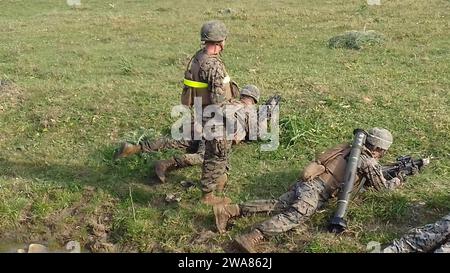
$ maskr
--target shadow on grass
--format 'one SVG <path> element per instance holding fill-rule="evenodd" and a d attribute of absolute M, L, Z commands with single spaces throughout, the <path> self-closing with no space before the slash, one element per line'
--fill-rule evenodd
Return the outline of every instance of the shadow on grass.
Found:
<path fill-rule="evenodd" d="M 130 184 L 146 187 L 158 187 L 160 184 L 156 178 L 153 170 L 156 160 L 149 157 L 143 159 L 142 156 L 136 156 L 119 160 L 114 162 L 112 156 L 114 148 L 107 147 L 106 149 L 94 151 L 87 159 L 84 163 L 79 164 L 55 162 L 45 160 L 27 159 L 23 157 L 14 158 L 5 156 L 0 156 L 0 171 L 1 175 L 14 178 L 24 178 L 40 182 L 52 183 L 58 185 L 78 188 L 76 187 L 92 186 L 106 191 L 119 198 L 128 198 L 128 190 Z"/>
<path fill-rule="evenodd" d="M 165 204 L 164 199 L 165 193 L 185 189 L 179 184 L 183 180 L 192 180 L 197 188 L 200 188 L 199 177 L 195 179 L 190 179 L 177 171 L 168 174 L 166 183 L 161 183 L 157 178 L 154 171 L 154 166 L 157 160 L 167 159 L 180 152 L 190 152 L 177 149 L 167 149 L 162 152 L 143 153 L 113 161 L 113 154 L 118 146 L 105 146 L 91 152 L 80 164 L 70 162 L 66 163 L 59 161 L 29 159 L 24 156 L 11 157 L 4 154 L 0 156 L 0 175 L 15 178 L 24 178 L 39 182 L 48 183 L 75 189 L 89 186 L 101 189 L 121 200 L 129 199 L 130 186 L 133 193 L 133 201 L 139 204 L 160 207 Z M 192 166 L 196 168 L 201 168 L 201 166 Z"/>
<path fill-rule="evenodd" d="M 270 199 L 277 198 L 289 190 L 290 187 L 295 184 L 299 175 L 300 171 L 300 166 L 297 170 L 290 170 L 273 172 L 263 173 L 254 176 L 250 174 L 247 178 L 248 182 L 241 185 L 241 192 L 239 196 L 242 201 L 246 200 L 265 199 Z"/>

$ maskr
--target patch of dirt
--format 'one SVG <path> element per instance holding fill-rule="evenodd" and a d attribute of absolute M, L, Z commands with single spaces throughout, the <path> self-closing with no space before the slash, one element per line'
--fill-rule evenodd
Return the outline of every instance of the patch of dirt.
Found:
<path fill-rule="evenodd" d="M 194 245 L 208 252 L 219 252 L 223 251 L 223 249 L 218 243 L 216 238 L 219 237 L 219 234 L 214 232 L 210 230 L 203 229 L 191 238 L 190 243 L 192 245 Z"/>
<path fill-rule="evenodd" d="M 118 252 L 117 246 L 112 243 L 111 237 L 113 211 L 116 200 L 110 198 L 102 202 L 100 206 L 91 207 L 95 202 L 93 199 L 97 193 L 94 187 L 84 187 L 82 198 L 69 206 L 58 211 L 45 218 L 43 222 L 35 223 L 35 219 L 30 210 L 22 217 L 20 230 L 16 230 L 14 236 L 18 240 L 24 242 L 47 242 L 61 246 L 63 246 L 68 242 L 75 239 L 79 241 L 83 248 L 91 252 Z"/>
<path fill-rule="evenodd" d="M 192 237 L 191 243 L 198 244 L 202 244 L 206 243 L 211 239 L 217 236 L 217 233 L 214 232 L 210 230 L 202 230 L 198 235 L 193 238 Z"/>
<path fill-rule="evenodd" d="M 64 109 L 59 106 L 53 105 L 43 108 L 38 108 L 34 109 L 28 113 L 29 119 L 37 125 L 37 129 L 45 131 L 49 130 L 50 128 L 57 127 L 62 120 Z"/>
<path fill-rule="evenodd" d="M 49 216 L 46 220 L 46 226 L 48 226 L 58 241 L 65 242 L 74 237 L 80 228 L 85 227 L 87 232 L 87 238 L 84 238 L 85 247 L 92 252 L 115 252 L 115 246 L 108 241 L 109 234 L 112 228 L 112 211 L 114 207 L 114 201 L 112 199 L 102 203 L 101 206 L 97 207 L 92 211 L 87 207 L 95 193 L 95 189 L 92 187 L 85 187 L 82 198 L 72 206 L 64 209 L 59 213 Z"/>
<path fill-rule="evenodd" d="M 7 110 L 9 108 L 13 108 L 20 104 L 24 101 L 23 90 L 17 85 L 13 82 L 8 80 L 1 80 L 0 78 L 0 101 L 3 101 L 0 105 L 0 112 Z"/>
<path fill-rule="evenodd" d="M 235 246 L 231 240 L 230 242 L 228 242 L 223 245 L 223 249 L 225 253 L 240 253 L 240 252 Z"/>

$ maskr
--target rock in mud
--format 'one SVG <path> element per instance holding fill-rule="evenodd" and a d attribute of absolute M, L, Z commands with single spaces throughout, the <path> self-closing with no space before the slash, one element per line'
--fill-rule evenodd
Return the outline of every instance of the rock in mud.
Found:
<path fill-rule="evenodd" d="M 68 252 L 69 250 L 69 253 L 80 253 L 81 251 L 81 246 L 79 242 L 77 241 L 69 241 L 66 245 L 66 247 L 65 247 Z"/>
<path fill-rule="evenodd" d="M 47 253 L 49 252 L 47 247 L 43 245 L 39 244 L 30 244 L 28 248 L 28 253 Z"/>

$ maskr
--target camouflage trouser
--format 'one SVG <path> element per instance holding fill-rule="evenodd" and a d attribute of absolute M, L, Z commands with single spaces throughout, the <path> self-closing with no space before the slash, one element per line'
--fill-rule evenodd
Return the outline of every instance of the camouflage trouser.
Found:
<path fill-rule="evenodd" d="M 163 137 L 155 140 L 149 140 L 145 139 L 140 141 L 139 143 L 143 152 L 147 152 L 148 153 L 165 149 L 183 149 L 191 153 L 195 153 L 200 149 L 198 148 L 202 145 L 202 141 L 190 140 L 177 140 L 167 137 Z"/>
<path fill-rule="evenodd" d="M 151 141 L 149 140 L 143 140 L 139 142 L 141 146 L 143 152 L 152 152 L 161 150 L 166 149 L 181 149 L 186 150 L 187 154 L 179 155 L 174 156 L 173 158 L 177 163 L 177 167 L 184 167 L 198 165 L 202 165 L 205 149 L 205 142 L 201 140 L 176 140 L 166 137 L 165 137 Z"/>
<path fill-rule="evenodd" d="M 214 139 L 212 140 L 205 140 L 205 151 L 203 164 L 201 181 L 202 187 L 202 191 L 206 193 L 212 192 L 216 189 L 219 177 L 227 173 L 228 169 L 228 156 L 231 149 L 231 142 L 223 139 Z"/>
<path fill-rule="evenodd" d="M 322 181 L 316 180 L 309 182 L 297 182 L 294 188 L 284 194 L 277 199 L 267 200 L 257 200 L 244 203 L 239 205 L 243 215 L 262 212 L 271 213 L 278 213 L 271 218 L 259 224 L 256 228 L 266 235 L 272 235 L 285 232 L 299 226 L 317 210 L 323 206 L 330 197 Z"/>
<path fill-rule="evenodd" d="M 435 223 L 426 225 L 422 227 L 416 228 L 411 230 L 405 235 L 401 239 L 396 240 L 389 246 L 382 251 L 385 253 L 397 253 L 420 252 L 430 252 L 446 244 L 450 236 L 450 214 L 444 217 Z"/>
<path fill-rule="evenodd" d="M 195 153 L 193 154 L 189 154 L 177 155 L 172 158 L 177 162 L 177 167 L 181 168 L 185 167 L 198 165 L 202 165 L 204 158 L 203 159 L 203 154 L 199 153 Z"/>

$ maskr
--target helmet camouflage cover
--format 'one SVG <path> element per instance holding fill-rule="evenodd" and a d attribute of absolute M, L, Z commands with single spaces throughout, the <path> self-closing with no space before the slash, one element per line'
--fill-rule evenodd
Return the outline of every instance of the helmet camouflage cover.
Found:
<path fill-rule="evenodd" d="M 245 85 L 241 90 L 240 94 L 241 96 L 243 95 L 248 96 L 254 99 L 257 104 L 260 98 L 260 92 L 258 88 L 254 85 Z"/>
<path fill-rule="evenodd" d="M 226 39 L 228 35 L 228 31 L 224 23 L 220 21 L 216 20 L 206 22 L 202 27 L 201 30 L 201 41 L 210 42 L 218 42 L 222 41 Z"/>
<path fill-rule="evenodd" d="M 375 127 L 370 129 L 369 129 L 367 133 L 368 133 L 366 140 L 368 143 L 376 147 L 378 147 L 385 150 L 388 150 L 393 141 L 393 136 L 387 129 Z"/>

